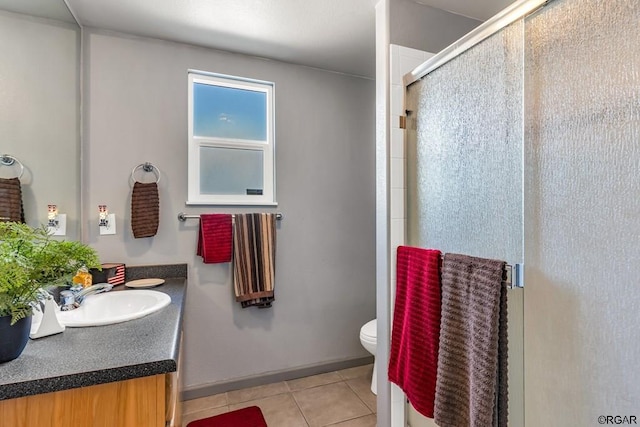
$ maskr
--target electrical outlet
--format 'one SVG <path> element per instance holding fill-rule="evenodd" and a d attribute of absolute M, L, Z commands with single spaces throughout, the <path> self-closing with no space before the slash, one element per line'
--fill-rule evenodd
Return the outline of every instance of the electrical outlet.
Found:
<path fill-rule="evenodd" d="M 58 214 L 55 218 L 55 225 L 49 225 L 47 228 L 49 234 L 56 236 L 66 236 L 66 214 Z"/>
<path fill-rule="evenodd" d="M 116 225 L 115 214 L 110 214 L 106 215 L 106 221 L 104 225 L 99 225 L 100 235 L 115 235 L 116 233 Z"/>

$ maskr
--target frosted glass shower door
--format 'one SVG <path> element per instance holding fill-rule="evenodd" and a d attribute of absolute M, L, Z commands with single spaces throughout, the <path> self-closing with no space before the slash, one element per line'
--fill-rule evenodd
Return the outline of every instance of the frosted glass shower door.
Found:
<path fill-rule="evenodd" d="M 525 202 L 527 290 L 525 323 L 526 331 L 526 421 L 528 426 L 595 426 L 601 424 L 636 424 L 640 414 L 640 370 L 637 365 L 640 354 L 640 285 L 640 181 L 638 174 L 640 165 L 640 2 L 623 0 L 594 1 L 586 0 L 556 0 L 526 20 L 525 81 Z M 635 415 L 636 422 L 624 422 L 625 415 Z"/>
<path fill-rule="evenodd" d="M 522 177 L 523 129 L 522 116 L 523 94 L 522 72 L 523 62 L 523 22 L 518 21 L 438 68 L 408 88 L 407 106 L 410 111 L 407 135 L 407 241 L 409 245 L 502 260 L 512 264 L 523 262 L 523 204 Z M 524 424 L 523 385 L 523 290 L 513 290 L 508 293 L 509 317 L 509 426 L 518 427 Z M 409 413 L 412 427 L 434 425 L 418 419 L 417 413 Z"/>

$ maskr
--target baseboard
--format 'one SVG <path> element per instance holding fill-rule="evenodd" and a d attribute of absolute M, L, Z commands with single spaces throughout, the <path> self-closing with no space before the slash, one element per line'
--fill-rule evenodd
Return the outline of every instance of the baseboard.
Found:
<path fill-rule="evenodd" d="M 189 400 L 213 395 L 239 389 L 257 386 L 300 378 L 370 364 L 374 362 L 373 356 L 368 356 L 323 363 L 315 365 L 283 370 L 221 382 L 188 388 L 181 391 L 181 400 Z"/>

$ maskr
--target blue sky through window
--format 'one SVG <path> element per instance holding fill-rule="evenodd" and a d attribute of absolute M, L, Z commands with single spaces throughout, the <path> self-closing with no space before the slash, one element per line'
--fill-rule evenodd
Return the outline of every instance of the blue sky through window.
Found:
<path fill-rule="evenodd" d="M 266 93 L 262 92 L 197 83 L 194 83 L 193 93 L 194 99 L 194 136 L 256 140 L 267 140 L 267 124 L 266 120 L 267 98 Z"/>

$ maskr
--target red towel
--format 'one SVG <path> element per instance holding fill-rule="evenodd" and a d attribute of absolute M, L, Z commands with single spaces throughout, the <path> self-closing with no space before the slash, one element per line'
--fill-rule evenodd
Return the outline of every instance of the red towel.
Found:
<path fill-rule="evenodd" d="M 203 263 L 221 263 L 230 262 L 232 258 L 232 214 L 204 214 L 200 216 L 200 228 L 198 241 L 197 254 L 203 257 Z"/>
<path fill-rule="evenodd" d="M 440 325 L 440 279 L 441 251 L 401 246 L 397 249 L 397 274 L 396 293 L 388 374 L 390 381 L 398 385 L 405 393 L 408 399 L 416 410 L 426 417 L 433 418 L 435 397 Z"/>

